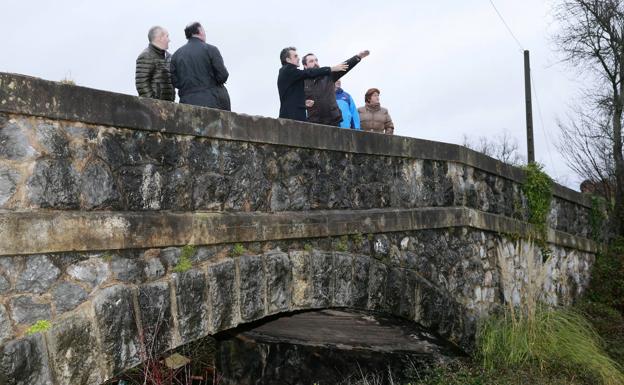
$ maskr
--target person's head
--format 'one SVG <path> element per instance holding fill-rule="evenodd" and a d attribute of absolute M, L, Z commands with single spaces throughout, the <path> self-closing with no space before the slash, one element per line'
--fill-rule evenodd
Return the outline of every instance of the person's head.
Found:
<path fill-rule="evenodd" d="M 287 47 L 283 49 L 282 50 L 280 54 L 280 60 L 282 65 L 288 64 L 292 64 L 298 67 L 299 65 L 299 58 L 295 47 Z"/>
<path fill-rule="evenodd" d="M 312 53 L 307 53 L 302 59 L 302 64 L 306 69 L 315 68 L 319 68 L 318 60 L 316 56 Z"/>
<path fill-rule="evenodd" d="M 192 22 L 186 26 L 184 30 L 186 38 L 189 39 L 192 37 L 196 37 L 205 42 L 206 40 L 206 36 L 205 32 L 203 28 L 199 22 Z"/>
<path fill-rule="evenodd" d="M 380 99 L 379 97 L 380 93 L 379 89 L 375 88 L 370 88 L 365 94 L 365 103 L 368 104 L 378 104 Z"/>
<path fill-rule="evenodd" d="M 169 48 L 170 39 L 169 38 L 169 34 L 167 30 L 162 27 L 158 26 L 154 26 L 149 29 L 148 34 L 148 39 L 149 43 L 161 49 L 166 50 Z"/>
<path fill-rule="evenodd" d="M 339 80 L 338 79 L 335 83 L 335 88 L 336 92 L 340 87 L 341 89 L 341 81 Z"/>

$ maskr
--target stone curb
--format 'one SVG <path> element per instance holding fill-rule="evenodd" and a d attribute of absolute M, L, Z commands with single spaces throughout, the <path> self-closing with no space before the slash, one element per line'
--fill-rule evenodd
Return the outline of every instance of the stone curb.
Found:
<path fill-rule="evenodd" d="M 108 250 L 178 246 L 189 244 L 199 245 L 291 239 L 314 238 L 352 234 L 382 233 L 451 227 L 466 227 L 495 232 L 525 236 L 530 234 L 531 224 L 502 216 L 463 207 L 445 208 L 345 210 L 302 212 L 257 213 L 222 213 L 200 212 L 185 213 L 167 212 L 85 212 L 72 211 L 0 212 L 0 255 L 19 255 L 74 251 Z M 597 244 L 588 239 L 549 229 L 548 242 L 558 245 L 594 253 L 598 250 Z"/>

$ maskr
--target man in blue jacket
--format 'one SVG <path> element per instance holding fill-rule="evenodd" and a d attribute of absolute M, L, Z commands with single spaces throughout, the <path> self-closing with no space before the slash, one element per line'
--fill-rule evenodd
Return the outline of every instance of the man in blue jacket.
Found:
<path fill-rule="evenodd" d="M 295 47 L 285 47 L 280 54 L 280 59 L 282 66 L 279 71 L 277 83 L 280 100 L 280 108 L 279 117 L 284 118 L 302 121 L 307 121 L 306 106 L 310 107 L 313 103 L 306 105 L 304 89 L 304 80 L 308 78 L 312 78 L 329 74 L 333 72 L 340 72 L 345 71 L 349 68 L 345 62 L 331 67 L 325 67 L 302 70 L 298 69 L 300 60 Z"/>
<path fill-rule="evenodd" d="M 359 114 L 356 106 L 350 94 L 346 93 L 341 87 L 341 81 L 337 80 L 335 83 L 336 101 L 339 108 L 342 114 L 342 120 L 339 126 L 342 128 L 349 128 L 359 130 L 361 130 L 360 123 Z"/>

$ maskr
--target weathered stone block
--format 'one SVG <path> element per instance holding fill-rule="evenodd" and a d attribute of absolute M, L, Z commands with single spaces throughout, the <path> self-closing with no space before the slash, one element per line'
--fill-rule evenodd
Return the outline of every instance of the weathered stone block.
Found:
<path fill-rule="evenodd" d="M 221 175 L 214 172 L 205 172 L 195 176 L 195 182 L 193 185 L 193 208 L 196 210 L 221 210 L 227 191 L 228 187 L 225 182 L 225 178 Z"/>
<path fill-rule="evenodd" d="M 369 270 L 370 266 L 370 258 L 366 256 L 357 256 L 354 258 L 353 285 L 351 305 L 356 308 L 363 309 L 367 308 L 368 296 Z"/>
<path fill-rule="evenodd" d="M 234 260 L 228 259 L 208 267 L 208 276 L 210 303 L 211 325 L 213 331 L 218 331 L 225 330 L 232 327 L 236 324 L 236 320 L 238 313 L 238 301 L 235 265 Z"/>
<path fill-rule="evenodd" d="M 1 348 L 0 363 L 0 384 L 13 385 L 51 385 L 53 384 L 48 361 L 48 357 L 43 336 L 42 334 L 35 334 L 19 340 L 11 341 Z"/>
<path fill-rule="evenodd" d="M 2 345 L 13 336 L 13 332 L 11 322 L 9 318 L 9 315 L 4 305 L 0 304 L 0 346 Z"/>
<path fill-rule="evenodd" d="M 292 268 L 287 254 L 279 252 L 275 253 L 270 253 L 265 256 L 268 297 L 267 300 L 269 313 L 273 313 L 288 310 L 290 305 L 292 293 Z"/>
<path fill-rule="evenodd" d="M 100 336 L 103 353 L 107 355 L 107 360 L 112 372 L 117 373 L 140 362 L 139 351 L 142 347 L 139 342 L 139 336 L 135 318 L 133 303 L 133 295 L 131 289 L 122 285 L 117 285 L 103 289 L 93 300 L 96 321 L 100 332 Z"/>
<path fill-rule="evenodd" d="M 368 309 L 379 311 L 385 310 L 386 288 L 388 272 L 388 267 L 376 260 L 371 259 L 370 270 L 368 285 Z"/>
<path fill-rule="evenodd" d="M 32 159 L 38 154 L 34 148 L 31 145 L 26 131 L 10 121 L 4 120 L 4 123 L 0 124 L 0 158 L 11 160 L 21 160 Z"/>
<path fill-rule="evenodd" d="M 218 251 L 216 246 L 206 246 L 202 247 L 198 247 L 196 252 L 191 259 L 194 263 L 197 262 L 203 262 L 212 259 L 216 256 L 217 252 Z"/>
<path fill-rule="evenodd" d="M 166 271 L 166 270 L 162 263 L 158 257 L 152 257 L 147 259 L 146 260 L 144 266 L 144 276 L 149 280 L 154 280 L 164 276 Z"/>
<path fill-rule="evenodd" d="M 160 256 L 165 265 L 166 268 L 170 270 L 174 268 L 178 264 L 181 253 L 181 248 L 177 247 L 169 247 L 161 250 Z"/>
<path fill-rule="evenodd" d="M 91 286 L 91 288 L 96 288 L 104 282 L 110 277 L 110 270 L 107 263 L 103 262 L 100 258 L 91 258 L 88 260 L 82 261 L 68 267 L 67 272 L 69 276 L 81 282 L 83 282 Z"/>
<path fill-rule="evenodd" d="M 419 280 L 417 273 L 411 270 L 407 269 L 404 276 L 404 285 L 403 294 L 401 300 L 399 315 L 405 318 L 410 319 L 414 319 L 415 315 L 416 303 L 416 291 L 418 290 Z"/>
<path fill-rule="evenodd" d="M 56 124 L 41 123 L 36 126 L 35 132 L 37 140 L 40 147 L 43 149 L 44 155 L 55 158 L 67 158 L 69 155 L 68 141 L 64 131 L 61 127 Z"/>
<path fill-rule="evenodd" d="M 0 274 L 0 294 L 3 294 L 9 291 L 11 287 L 11 284 L 7 278 L 2 274 Z"/>
<path fill-rule="evenodd" d="M 54 300 L 57 314 L 59 314 L 73 309 L 85 301 L 89 294 L 80 286 L 76 284 L 68 282 L 62 282 L 53 289 L 52 293 Z"/>
<path fill-rule="evenodd" d="M 299 308 L 304 308 L 310 306 L 312 298 L 312 293 L 313 289 L 311 273 L 312 271 L 311 258 L 310 253 L 303 251 L 292 251 L 289 255 L 291 260 L 293 280 L 292 306 Z"/>
<path fill-rule="evenodd" d="M 27 257 L 25 269 L 22 272 L 17 278 L 16 289 L 18 291 L 34 293 L 42 293 L 48 290 L 52 284 L 56 281 L 60 274 L 60 270 L 52 263 L 48 256 L 41 255 Z"/>
<path fill-rule="evenodd" d="M 312 272 L 312 284 L 313 288 L 312 297 L 312 307 L 326 307 L 331 305 L 334 288 L 334 283 L 333 274 L 329 273 L 333 270 L 333 257 L 332 253 L 320 252 L 316 250 L 313 250 L 311 258 Z"/>
<path fill-rule="evenodd" d="M 91 321 L 83 316 L 76 316 L 55 324 L 48 332 L 48 346 L 50 353 L 52 370 L 57 384 L 85 385 L 98 384 L 102 383 L 106 377 L 106 374 L 101 373 L 99 363 L 101 359 L 97 348 L 98 344 L 94 328 Z"/>
<path fill-rule="evenodd" d="M 154 356 L 167 350 L 171 347 L 172 332 L 174 327 L 171 309 L 171 297 L 170 288 L 168 282 L 156 282 L 154 283 L 146 284 L 139 287 L 138 297 L 138 301 L 145 344 L 148 348 L 148 356 Z"/>
<path fill-rule="evenodd" d="M 135 283 L 141 283 L 144 279 L 144 261 L 137 258 L 127 258 L 116 256 L 114 256 L 111 262 L 111 269 L 116 278 L 121 281 Z"/>
<path fill-rule="evenodd" d="M 393 267 L 388 270 L 387 284 L 386 289 L 386 309 L 393 314 L 398 315 L 400 314 L 401 299 L 403 294 L 404 286 L 404 270 L 400 268 L 395 268 Z"/>
<path fill-rule="evenodd" d="M 17 184 L 21 176 L 17 171 L 8 168 L 0 164 L 0 207 L 2 206 L 12 197 L 16 190 Z"/>
<path fill-rule="evenodd" d="M 193 208 L 192 201 L 192 190 L 194 177 L 187 168 L 179 168 L 167 173 L 164 176 L 165 181 L 163 186 L 162 199 L 162 209 L 186 210 L 190 210 Z"/>
<path fill-rule="evenodd" d="M 191 269 L 183 273 L 176 273 L 173 280 L 175 288 L 177 307 L 177 316 L 179 327 L 179 331 L 184 343 L 204 336 L 208 334 L 208 323 L 209 319 L 207 289 L 207 281 L 204 273 L 195 269 Z"/>
<path fill-rule="evenodd" d="M 37 162 L 33 172 L 27 183 L 28 192 L 28 196 L 33 205 L 43 208 L 70 209 L 74 209 L 79 207 L 78 190 L 78 185 L 76 182 L 79 176 L 71 164 L 67 159 L 52 160 L 48 159 L 44 159 Z"/>
<path fill-rule="evenodd" d="M 10 303 L 12 311 L 12 317 L 15 322 L 18 323 L 27 325 L 32 324 L 39 320 L 47 320 L 51 319 L 51 305 L 48 303 L 40 303 L 30 296 L 16 296 L 11 298 Z"/>
<path fill-rule="evenodd" d="M 240 299 L 241 318 L 245 321 L 255 320 L 262 317 L 265 311 L 266 277 L 265 279 L 263 260 L 262 256 L 242 256 L 238 259 L 240 275 Z"/>
<path fill-rule="evenodd" d="M 353 281 L 353 259 L 352 255 L 345 253 L 335 253 L 334 258 L 335 289 L 333 304 L 335 306 L 348 306 L 352 303 Z"/>
<path fill-rule="evenodd" d="M 112 208 L 116 209 L 121 207 L 120 200 L 121 196 L 117 190 L 116 183 L 110 170 L 106 164 L 100 161 L 93 161 L 84 167 L 81 177 L 81 197 L 85 209 Z"/>

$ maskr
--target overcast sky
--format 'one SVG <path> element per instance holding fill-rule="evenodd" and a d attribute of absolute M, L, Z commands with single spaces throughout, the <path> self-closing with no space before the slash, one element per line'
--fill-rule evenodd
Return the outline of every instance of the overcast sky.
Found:
<path fill-rule="evenodd" d="M 333 65 L 367 48 L 372 53 L 342 80 L 343 88 L 362 106 L 365 90 L 374 86 L 381 90 L 381 104 L 388 108 L 395 124 L 395 134 L 461 144 L 463 135 L 495 137 L 505 131 L 518 140 L 522 153 L 526 153 L 525 134 L 523 57 L 519 47 L 505 28 L 488 0 L 396 1 L 336 1 L 320 0 L 304 2 L 264 1 L 176 1 L 158 0 L 58 1 L 0 0 L 3 17 L 0 32 L 3 53 L 0 59 L 0 71 L 20 73 L 52 80 L 69 77 L 80 85 L 134 95 L 134 67 L 136 57 L 147 44 L 147 30 L 156 23 L 170 29 L 171 53 L 185 43 L 183 29 L 188 22 L 198 20 L 205 26 L 208 42 L 220 48 L 230 75 L 227 85 L 235 112 L 274 117 L 278 116 L 279 104 L 276 84 L 280 49 L 290 45 L 297 47 L 300 55 L 314 51 L 322 65 Z M 530 50 L 534 83 L 534 122 L 536 139 L 536 158 L 554 178 L 577 190 L 579 181 L 567 168 L 555 148 L 559 135 L 556 119 L 565 117 L 584 82 L 573 69 L 562 63 L 550 39 L 557 26 L 551 22 L 551 2 L 543 0 L 492 0 L 524 48 Z"/>

